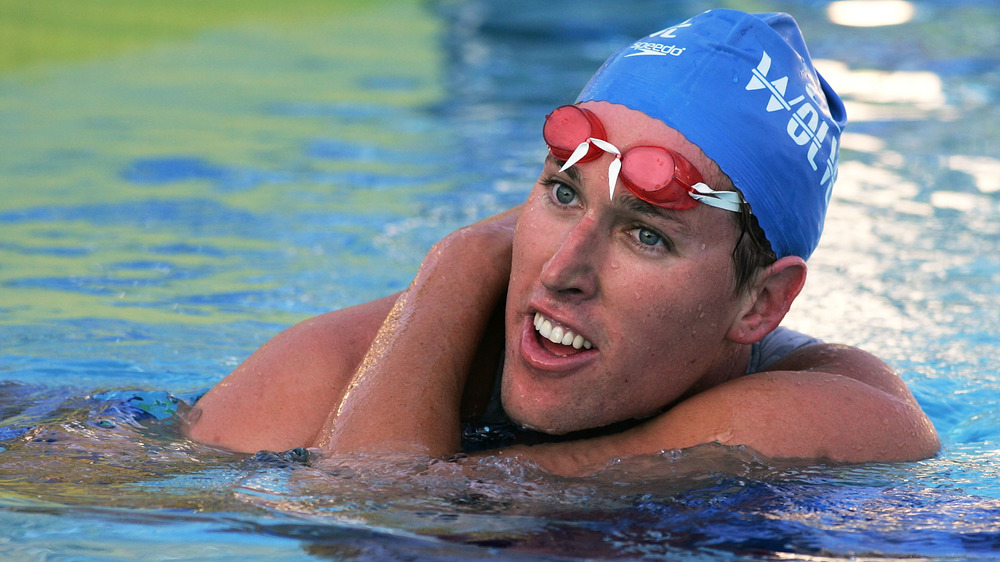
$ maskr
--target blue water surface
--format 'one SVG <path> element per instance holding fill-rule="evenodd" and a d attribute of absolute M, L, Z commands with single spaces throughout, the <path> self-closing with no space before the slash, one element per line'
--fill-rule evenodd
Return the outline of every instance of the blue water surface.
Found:
<path fill-rule="evenodd" d="M 701 1 L 551 2 L 465 0 L 421 3 L 382 1 L 334 18 L 304 16 L 296 25 L 245 21 L 87 61 L 43 63 L 0 74 L 0 554 L 10 559 L 490 559 L 790 559 L 872 558 L 993 559 L 1000 550 L 1000 301 L 1000 33 L 1000 13 L 991 1 L 912 2 L 913 19 L 895 26 L 855 27 L 831 22 L 826 1 L 722 2 L 759 11 L 788 11 L 798 19 L 824 75 L 844 96 L 851 122 L 843 140 L 841 168 L 822 243 L 810 262 L 810 279 L 785 324 L 827 340 L 855 345 L 876 353 L 898 369 L 939 430 L 944 446 L 939 456 L 919 463 L 805 466 L 776 463 L 747 451 L 708 446 L 620 463 L 589 479 L 559 478 L 510 459 L 335 458 L 318 468 L 302 451 L 235 455 L 185 440 L 175 430 L 176 415 L 276 332 L 307 317 L 405 288 L 425 253 L 443 234 L 523 201 L 544 155 L 539 123 L 551 108 L 568 102 L 605 58 L 624 43 L 719 4 Z"/>

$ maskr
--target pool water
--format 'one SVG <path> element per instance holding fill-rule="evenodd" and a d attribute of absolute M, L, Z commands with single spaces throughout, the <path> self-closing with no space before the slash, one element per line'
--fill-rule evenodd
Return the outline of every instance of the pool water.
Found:
<path fill-rule="evenodd" d="M 153 40 L 86 43 L 86 25 L 76 29 L 86 46 L 0 66 L 0 556 L 12 559 L 334 558 L 453 559 L 511 558 L 776 559 L 879 558 L 986 559 L 1000 553 L 1000 253 L 1000 12 L 991 1 L 913 2 L 913 20 L 897 26 L 857 27 L 830 22 L 827 1 L 726 2 L 728 6 L 795 14 L 825 75 L 844 95 L 852 122 L 843 139 L 842 166 L 821 246 L 810 261 L 810 279 L 785 324 L 825 339 L 859 346 L 883 357 L 900 371 L 942 435 L 942 454 L 924 462 L 851 466 L 785 464 L 713 445 L 620 463 L 591 478 L 567 479 L 509 460 L 443 462 L 431 459 L 344 457 L 319 466 L 299 451 L 237 456 L 185 440 L 175 433 L 174 416 L 277 331 L 311 315 L 374 298 L 405 287 L 429 246 L 449 231 L 523 201 L 544 152 L 539 132 L 546 111 L 569 101 L 606 56 L 627 41 L 714 6 L 710 2 L 563 3 L 393 0 L 369 3 L 294 3 L 278 16 L 251 2 L 232 16 L 186 14 L 182 26 L 145 14 Z M 129 21 L 126 6 L 108 1 L 108 21 Z"/>

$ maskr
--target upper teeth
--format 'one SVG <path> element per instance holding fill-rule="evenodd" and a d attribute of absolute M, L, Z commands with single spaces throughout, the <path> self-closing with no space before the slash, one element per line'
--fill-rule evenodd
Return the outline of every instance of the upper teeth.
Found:
<path fill-rule="evenodd" d="M 594 345 L 581 336 L 561 326 L 555 325 L 540 313 L 536 313 L 534 320 L 534 327 L 542 336 L 554 343 L 573 347 L 576 349 L 591 349 Z"/>

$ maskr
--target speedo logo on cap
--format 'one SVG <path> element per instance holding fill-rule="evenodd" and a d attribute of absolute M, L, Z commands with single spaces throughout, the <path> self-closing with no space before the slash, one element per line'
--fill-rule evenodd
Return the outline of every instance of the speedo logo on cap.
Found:
<path fill-rule="evenodd" d="M 624 56 L 626 57 L 651 55 L 656 56 L 681 56 L 686 48 L 669 45 L 663 43 L 651 41 L 637 41 L 629 47 L 637 52 L 634 52 Z M 678 29 L 691 26 L 690 22 L 685 22 L 652 34 L 647 39 L 666 38 L 676 38 L 674 34 Z"/>
<path fill-rule="evenodd" d="M 766 107 L 766 112 L 774 112 L 784 110 L 791 113 L 786 128 L 788 136 L 799 146 L 809 146 L 806 157 L 813 170 L 819 170 L 815 160 L 829 132 L 829 124 L 821 118 L 821 114 L 811 102 L 805 101 L 805 95 L 799 95 L 791 100 L 785 97 L 789 76 L 784 76 L 770 81 L 767 76 L 771 67 L 771 59 L 767 52 L 763 50 L 761 61 L 752 71 L 752 75 L 745 89 L 749 91 L 765 89 L 771 94 Z M 831 144 L 825 164 L 825 168 L 820 185 L 830 182 L 831 187 L 836 175 L 837 141 L 835 135 L 829 138 Z"/>

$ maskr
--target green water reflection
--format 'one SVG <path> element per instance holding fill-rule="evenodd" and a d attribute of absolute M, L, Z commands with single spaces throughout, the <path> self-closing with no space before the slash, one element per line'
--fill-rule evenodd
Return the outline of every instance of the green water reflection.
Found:
<path fill-rule="evenodd" d="M 356 13 L 376 3 L 357 0 L 300 0 L 278 3 L 261 0 L 220 0 L 211 2 L 156 0 L 133 2 L 126 0 L 95 0 L 84 2 L 69 0 L 49 0 L 41 2 L 27 2 L 16 0 L 1 0 L 0 5 L 0 71 L 32 64 L 79 60 L 114 55 L 163 42 L 188 39 L 203 31 L 229 25 L 266 22 L 270 25 L 293 26 L 311 18 L 356 17 Z"/>
<path fill-rule="evenodd" d="M 287 259 L 300 250 L 281 244 L 282 224 L 306 213 L 413 212 L 402 185 L 373 194 L 314 179 L 349 170 L 384 176 L 418 174 L 423 166 L 416 157 L 402 163 L 328 150 L 318 157 L 308 151 L 319 142 L 407 153 L 427 142 L 421 131 L 387 130 L 377 119 L 341 118 L 336 108 L 365 106 L 376 116 L 423 107 L 440 97 L 439 23 L 414 2 L 212 2 L 106 2 L 0 2 L 0 161 L 0 214 L 4 223 L 0 254 L 0 285 L 5 285 L 0 322 L 13 325 L 70 318 L 106 318 L 153 322 L 225 322 L 260 314 L 226 311 L 204 304 L 170 304 L 170 294 L 195 296 L 260 291 L 275 287 L 267 269 L 304 266 L 312 258 Z M 273 321 L 290 322 L 298 316 L 275 311 Z M 172 163 L 186 166 L 187 173 L 170 172 Z"/>

